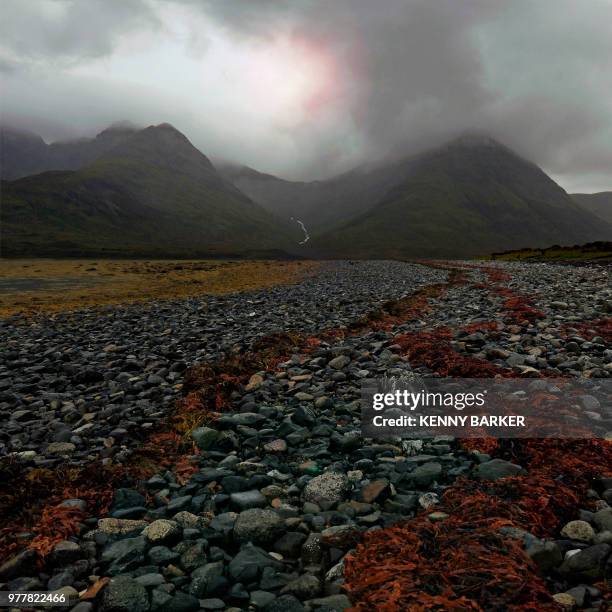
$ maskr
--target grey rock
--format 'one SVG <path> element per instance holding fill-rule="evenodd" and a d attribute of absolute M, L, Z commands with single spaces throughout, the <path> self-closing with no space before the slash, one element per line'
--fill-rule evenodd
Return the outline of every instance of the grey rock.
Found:
<path fill-rule="evenodd" d="M 3 563 L 0 567 L 0 581 L 5 582 L 19 576 L 33 576 L 37 574 L 36 562 L 37 560 L 37 553 L 33 550 L 24 550 Z"/>
<path fill-rule="evenodd" d="M 142 532 L 142 534 L 149 543 L 158 545 L 165 544 L 171 544 L 175 542 L 180 538 L 182 531 L 179 525 L 174 521 L 163 519 L 159 519 L 149 524 Z"/>
<path fill-rule="evenodd" d="M 157 608 L 161 612 L 194 612 L 200 609 L 200 603 L 197 598 L 181 591 L 177 591 L 174 595 L 165 601 L 163 605 Z"/>
<path fill-rule="evenodd" d="M 267 567 L 270 567 L 277 570 L 282 570 L 284 566 L 282 563 L 268 555 L 264 550 L 251 544 L 246 544 L 230 562 L 229 567 L 229 575 L 234 582 L 239 582 L 246 584 L 256 580 L 262 570 Z"/>
<path fill-rule="evenodd" d="M 103 592 L 101 604 L 101 612 L 147 612 L 150 608 L 149 603 L 149 599 L 145 588 L 135 580 L 127 576 L 115 576 L 109 583 Z"/>
<path fill-rule="evenodd" d="M 612 531 L 612 508 L 605 508 L 595 513 L 593 517 L 593 521 L 599 531 Z"/>
<path fill-rule="evenodd" d="M 191 577 L 191 581 L 189 589 L 190 594 L 198 598 L 202 598 L 209 593 L 210 586 L 215 582 L 215 580 L 222 576 L 224 570 L 223 561 L 208 563 L 192 572 Z"/>
<path fill-rule="evenodd" d="M 315 477 L 309 481 L 304 489 L 303 494 L 304 501 L 315 503 L 321 505 L 331 505 L 336 504 L 345 499 L 350 489 L 350 482 L 345 474 L 337 472 L 328 472 Z"/>
<path fill-rule="evenodd" d="M 316 598 L 311 600 L 307 603 L 316 608 L 321 608 L 325 610 L 333 610 L 339 612 L 343 612 L 351 607 L 351 603 L 347 596 L 343 594 L 339 594 L 335 595 L 330 595 L 326 597 Z"/>
<path fill-rule="evenodd" d="M 174 563 L 179 557 L 179 553 L 172 550 L 166 546 L 153 546 L 148 552 L 148 557 L 150 561 L 156 565 L 161 566 L 165 566 L 170 563 Z"/>
<path fill-rule="evenodd" d="M 78 544 L 68 540 L 59 542 L 55 545 L 51 553 L 51 561 L 54 566 L 62 566 L 67 565 L 75 561 L 81 557 L 81 550 Z"/>
<path fill-rule="evenodd" d="M 257 609 L 260 609 L 271 603 L 276 597 L 276 594 L 266 591 L 257 590 L 251 592 L 250 597 L 250 604 Z"/>
<path fill-rule="evenodd" d="M 480 464 L 475 468 L 474 473 L 475 477 L 481 480 L 496 480 L 507 477 L 519 475 L 524 472 L 523 467 L 501 459 L 493 459 L 493 460 Z"/>
<path fill-rule="evenodd" d="M 255 508 L 263 508 L 267 505 L 267 501 L 264 495 L 258 490 L 251 490 L 242 492 L 232 493 L 230 496 L 230 501 L 236 510 L 245 510 Z"/>
<path fill-rule="evenodd" d="M 200 427 L 193 430 L 192 434 L 192 438 L 200 450 L 207 451 L 212 448 L 219 437 L 219 433 L 218 431 L 208 427 Z"/>
<path fill-rule="evenodd" d="M 351 360 L 348 356 L 344 355 L 339 355 L 341 356 L 336 357 L 329 361 L 329 366 L 337 370 L 340 370 L 344 368 L 349 364 L 350 364 Z"/>
<path fill-rule="evenodd" d="M 537 541 L 528 546 L 526 551 L 529 556 L 543 572 L 547 572 L 561 564 L 563 556 L 561 551 L 555 542 L 547 541 L 543 542 Z"/>
<path fill-rule="evenodd" d="M 101 557 L 102 562 L 111 564 L 107 570 L 110 576 L 120 574 L 136 568 L 144 562 L 146 548 L 147 546 L 145 538 L 141 536 L 136 538 L 128 538 L 109 544 L 103 551 Z"/>
<path fill-rule="evenodd" d="M 165 581 L 164 577 L 158 573 L 150 573 L 138 576 L 135 579 L 138 583 L 147 588 L 158 586 L 164 583 Z"/>
<path fill-rule="evenodd" d="M 144 496 L 134 489 L 120 488 L 115 491 L 113 501 L 110 508 L 111 512 L 117 510 L 136 507 L 145 505 L 145 500 Z"/>
<path fill-rule="evenodd" d="M 594 580 L 603 577 L 604 565 L 606 559 L 612 550 L 611 546 L 607 544 L 597 544 L 579 551 L 564 561 L 558 571 L 563 575 L 570 576 L 574 579 L 579 580 Z"/>
<path fill-rule="evenodd" d="M 306 539 L 306 535 L 300 532 L 287 532 L 280 537 L 274 544 L 274 551 L 283 555 L 283 557 L 290 558 L 297 558 L 300 554 L 302 547 L 302 545 Z"/>
<path fill-rule="evenodd" d="M 281 536 L 285 529 L 284 522 L 280 516 L 274 511 L 270 509 L 265 509 L 253 508 L 240 513 L 234 525 L 234 538 L 239 542 L 246 542 L 250 541 L 256 544 L 266 545 L 271 543 Z"/>
<path fill-rule="evenodd" d="M 423 488 L 430 486 L 435 481 L 439 480 L 442 474 L 442 467 L 440 463 L 434 462 L 429 462 L 419 466 L 410 474 L 411 478 L 416 486 Z"/>
<path fill-rule="evenodd" d="M 319 578 L 311 574 L 305 574 L 290 582 L 281 589 L 281 594 L 290 593 L 302 600 L 313 598 L 320 594 L 322 586 Z"/>
<path fill-rule="evenodd" d="M 305 608 L 297 598 L 289 594 L 278 597 L 263 608 L 264 612 L 303 612 Z"/>

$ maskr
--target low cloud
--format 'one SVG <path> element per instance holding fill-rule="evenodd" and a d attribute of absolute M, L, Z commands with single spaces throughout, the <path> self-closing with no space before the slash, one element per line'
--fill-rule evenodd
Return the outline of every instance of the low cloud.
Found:
<path fill-rule="evenodd" d="M 487 131 L 559 178 L 567 189 L 612 189 L 612 36 L 612 4 L 606 0 L 538 0 L 493 1 L 481 0 L 385 0 L 377 4 L 367 0 L 127 0 L 121 1 L 7 0 L 2 4 L 0 74 L 6 94 L 2 109 L 3 121 L 48 125 L 44 137 L 64 137 L 67 132 L 95 130 L 105 122 L 126 118 L 141 123 L 171 121 L 209 155 L 237 160 L 266 171 L 294 178 L 319 178 L 392 153 L 412 152 L 467 130 Z M 257 99 L 258 54 L 266 58 L 265 48 L 282 49 L 279 39 L 315 55 L 334 76 L 319 95 L 299 105 L 290 98 L 286 108 L 281 104 L 288 83 L 271 81 L 267 98 Z M 293 69 L 288 59 L 287 82 L 309 68 L 297 62 Z"/>

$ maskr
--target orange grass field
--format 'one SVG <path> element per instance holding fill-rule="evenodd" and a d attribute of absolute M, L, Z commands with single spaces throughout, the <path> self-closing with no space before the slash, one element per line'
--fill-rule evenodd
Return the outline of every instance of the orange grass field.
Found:
<path fill-rule="evenodd" d="M 235 292 L 252 290 L 296 282 L 314 270 L 320 264 L 308 261 L 178 260 L 111 260 L 17 259 L 0 259 L 0 318 L 20 313 L 31 315 L 42 312 L 57 312 L 95 306 L 130 303 L 139 301 Z"/>

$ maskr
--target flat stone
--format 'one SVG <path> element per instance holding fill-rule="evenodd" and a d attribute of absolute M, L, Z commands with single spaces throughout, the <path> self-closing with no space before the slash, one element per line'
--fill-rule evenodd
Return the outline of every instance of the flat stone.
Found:
<path fill-rule="evenodd" d="M 249 491 L 244 491 L 230 494 L 230 500 L 235 509 L 240 510 L 245 510 L 255 508 L 264 508 L 267 504 L 266 497 L 258 490 L 253 490 Z"/>
<path fill-rule="evenodd" d="M 52 455 L 69 455 L 73 453 L 76 449 L 75 444 L 68 442 L 53 442 L 48 445 L 46 449 L 46 453 Z"/>
<path fill-rule="evenodd" d="M 320 594 L 322 588 L 320 579 L 311 574 L 305 574 L 290 582 L 281 589 L 281 594 L 290 593 L 302 600 L 313 598 Z"/>
<path fill-rule="evenodd" d="M 79 559 L 82 555 L 80 547 L 77 543 L 67 540 L 59 542 L 55 545 L 51 553 L 50 559 L 53 565 L 58 566 L 65 566 Z"/>
<path fill-rule="evenodd" d="M 321 532 L 320 537 L 323 544 L 343 550 L 347 550 L 355 545 L 361 539 L 361 531 L 354 525 L 338 525 L 336 526 L 328 527 Z"/>
<path fill-rule="evenodd" d="M 128 538 L 113 542 L 105 547 L 102 552 L 101 559 L 103 563 L 110 563 L 107 573 L 112 576 L 128 572 L 134 569 L 143 563 L 145 559 L 146 541 L 144 537 L 140 536 L 135 538 Z"/>
<path fill-rule="evenodd" d="M 147 526 L 147 522 L 143 520 L 117 519 L 118 518 L 103 518 L 98 521 L 98 528 L 100 531 L 109 535 L 121 536 L 133 534 L 141 532 L 143 528 Z"/>
<path fill-rule="evenodd" d="M 277 439 L 272 441 L 265 444 L 263 448 L 266 452 L 273 453 L 281 453 L 287 451 L 287 442 L 282 439 Z"/>
<path fill-rule="evenodd" d="M 552 597 L 555 602 L 565 610 L 572 610 L 576 607 L 577 603 L 574 597 L 567 593 L 557 593 Z"/>
<path fill-rule="evenodd" d="M 325 610 L 332 610 L 336 612 L 343 612 L 352 607 L 352 605 L 348 597 L 343 594 L 338 594 L 334 595 L 330 595 L 325 597 L 316 598 L 309 600 L 309 604 L 317 608 L 321 608 Z"/>
<path fill-rule="evenodd" d="M 493 459 L 493 460 L 480 464 L 474 469 L 475 477 L 481 480 L 496 480 L 507 477 L 519 475 L 524 472 L 523 467 L 501 459 Z"/>
<path fill-rule="evenodd" d="M 151 544 L 164 544 L 173 543 L 179 540 L 180 538 L 182 530 L 175 521 L 164 519 L 159 519 L 149 524 L 142 532 L 142 534 Z"/>

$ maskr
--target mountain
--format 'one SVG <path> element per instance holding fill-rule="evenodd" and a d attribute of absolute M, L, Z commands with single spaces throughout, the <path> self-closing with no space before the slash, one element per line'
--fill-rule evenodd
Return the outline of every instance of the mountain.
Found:
<path fill-rule="evenodd" d="M 612 239 L 612 226 L 576 202 L 541 169 L 492 139 L 484 136 L 465 136 L 422 154 L 362 166 L 324 181 L 302 182 L 289 181 L 245 167 L 224 165 L 220 171 L 175 128 L 165 123 L 143 129 L 114 125 L 94 138 L 48 145 L 35 134 L 2 130 L 3 173 L 10 176 L 29 171 L 39 173 L 2 182 L 1 251 L 10 255 L 90 255 L 204 256 L 270 253 L 275 249 L 312 257 L 465 257 L 519 248 L 581 243 Z"/>
<path fill-rule="evenodd" d="M 607 222 L 612 224 L 612 191 L 607 192 L 578 194 L 571 194 L 571 197 L 581 206 Z"/>
<path fill-rule="evenodd" d="M 206 156 L 196 149 L 183 134 L 167 123 L 131 132 L 121 137 L 92 163 L 73 171 L 50 171 L 2 183 L 2 253 L 13 255 L 159 255 L 204 256 L 227 254 L 255 253 L 288 246 L 290 239 L 297 243 L 300 233 L 286 223 L 279 221 L 220 176 Z M 107 135 L 97 140 L 106 141 Z"/>
<path fill-rule="evenodd" d="M 119 122 L 102 131 L 93 138 L 84 138 L 76 140 L 46 144 L 40 136 L 26 131 L 13 129 L 9 127 L 0 127 L 0 179 L 13 180 L 30 175 L 52 170 L 77 170 L 91 163 L 120 143 L 132 136 L 138 129 L 124 122 Z"/>
<path fill-rule="evenodd" d="M 242 166 L 222 165 L 219 171 L 240 190 L 273 214 L 286 219 L 294 218 L 303 221 L 309 230 L 316 231 L 335 225 L 369 209 L 388 189 L 401 180 L 401 176 L 393 177 L 393 171 L 385 167 L 373 169 L 363 166 L 327 180 L 307 182 L 289 181 Z"/>
<path fill-rule="evenodd" d="M 490 138 L 479 136 L 465 136 L 437 149 L 400 161 L 369 173 L 377 183 L 368 193 L 376 195 L 370 208 L 337 226 L 314 236 L 309 245 L 313 252 L 321 256 L 370 257 L 463 257 L 528 246 L 536 247 L 554 244 L 571 244 L 611 239 L 612 226 L 577 205 L 567 193 L 534 164 L 523 159 L 509 149 Z M 385 179 L 390 188 L 380 189 Z"/>

